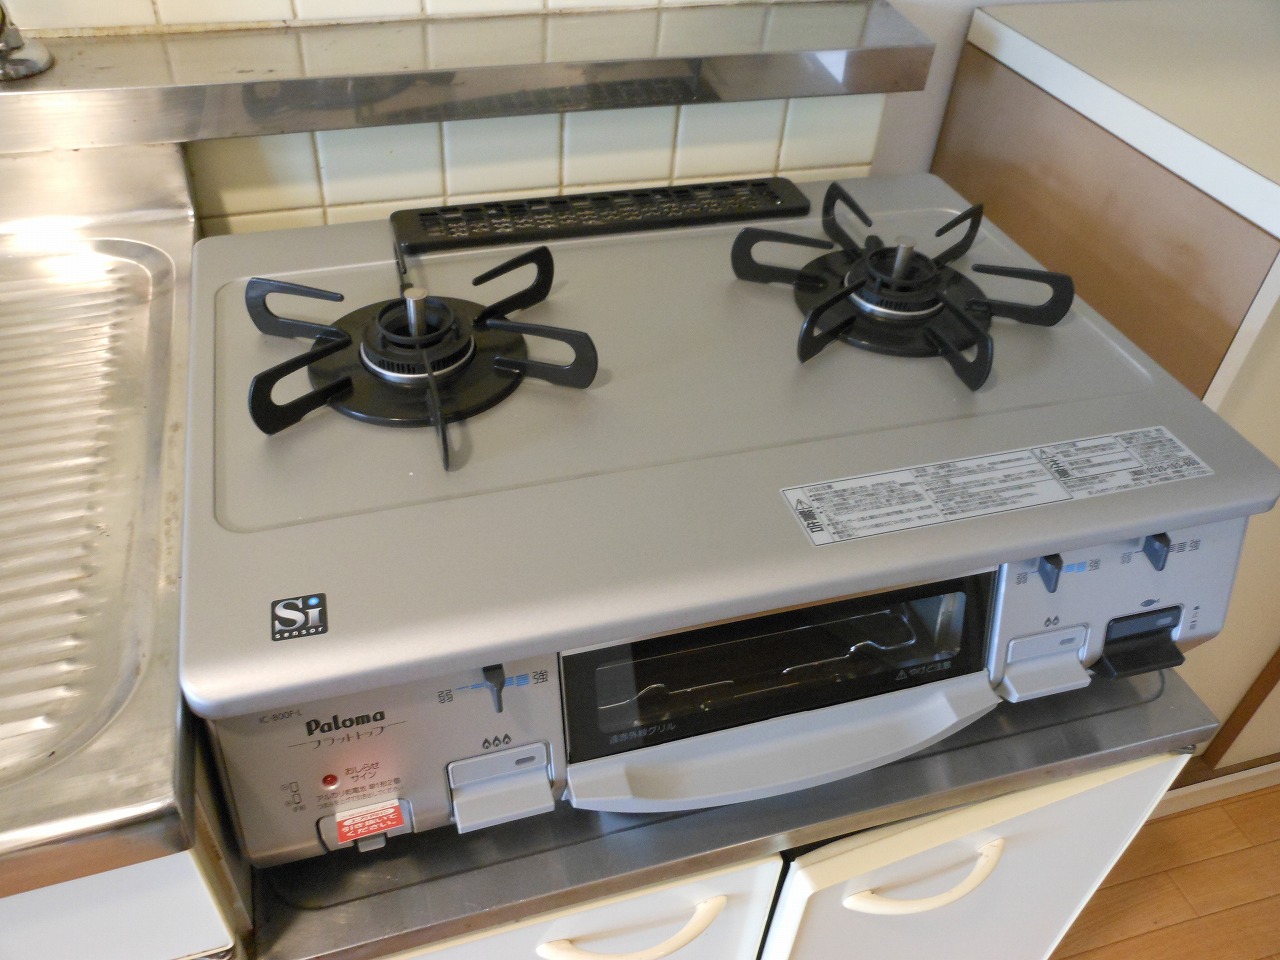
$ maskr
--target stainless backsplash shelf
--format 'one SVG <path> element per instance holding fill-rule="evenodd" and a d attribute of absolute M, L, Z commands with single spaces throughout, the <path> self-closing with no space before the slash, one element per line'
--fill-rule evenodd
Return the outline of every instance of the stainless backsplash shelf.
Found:
<path fill-rule="evenodd" d="M 332 25 L 234 31 L 46 39 L 56 63 L 46 74 L 0 86 L 0 126 L 4 152 L 171 142 L 345 128 L 630 107 L 907 91 L 923 88 L 934 46 L 885 0 L 805 0 L 793 2 Z"/>

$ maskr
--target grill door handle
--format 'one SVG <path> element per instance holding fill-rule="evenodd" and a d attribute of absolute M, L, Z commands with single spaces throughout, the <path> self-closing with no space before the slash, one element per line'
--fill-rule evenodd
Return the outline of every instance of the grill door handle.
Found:
<path fill-rule="evenodd" d="M 691 918 L 683 928 L 666 940 L 647 949 L 621 954 L 606 954 L 584 950 L 566 938 L 540 944 L 536 949 L 537 955 L 544 960 L 659 960 L 676 952 L 702 935 L 719 915 L 727 903 L 727 896 L 720 895 L 698 903 Z"/>
<path fill-rule="evenodd" d="M 843 906 L 852 911 L 880 915 L 906 915 L 926 912 L 946 906 L 969 894 L 984 882 L 996 867 L 1004 848 L 1004 838 L 996 838 L 980 848 L 978 860 L 966 878 L 949 890 L 935 896 L 916 899 L 899 899 L 883 896 L 870 889 L 847 896 L 842 902 Z"/>
<path fill-rule="evenodd" d="M 615 812 L 659 812 L 688 810 L 770 797 L 831 782 L 915 753 L 974 721 L 1000 703 L 985 673 L 974 672 L 883 695 L 774 718 L 612 755 L 567 764 L 568 799 L 575 808 Z"/>

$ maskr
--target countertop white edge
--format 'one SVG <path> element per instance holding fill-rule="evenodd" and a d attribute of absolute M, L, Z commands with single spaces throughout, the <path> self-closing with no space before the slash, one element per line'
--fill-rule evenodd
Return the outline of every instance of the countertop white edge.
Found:
<path fill-rule="evenodd" d="M 975 11 L 967 40 L 1041 88 L 1273 236 L 1280 237 L 1280 186 L 1109 86 L 979 9 Z"/>

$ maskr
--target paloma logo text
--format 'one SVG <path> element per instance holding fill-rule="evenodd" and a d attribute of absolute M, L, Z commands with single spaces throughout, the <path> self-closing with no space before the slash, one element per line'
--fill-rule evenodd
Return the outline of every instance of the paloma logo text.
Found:
<path fill-rule="evenodd" d="M 309 719 L 306 723 L 306 733 L 308 737 L 316 733 L 330 733 L 339 730 L 367 724 L 380 722 L 385 720 L 385 712 L 377 711 L 373 713 L 341 718 L 335 714 L 329 720 Z"/>

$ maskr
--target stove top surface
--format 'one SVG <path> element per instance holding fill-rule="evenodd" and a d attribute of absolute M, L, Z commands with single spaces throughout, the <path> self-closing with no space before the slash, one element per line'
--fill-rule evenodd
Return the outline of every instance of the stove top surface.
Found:
<path fill-rule="evenodd" d="M 592 388 L 579 394 L 534 381 L 523 383 L 510 399 L 452 429 L 454 469 L 442 471 L 432 431 L 373 427 L 325 409 L 277 436 L 265 437 L 244 413 L 248 376 L 302 352 L 305 341 L 263 338 L 244 318 L 244 281 L 236 278 L 216 294 L 215 466 L 218 522 L 237 531 L 263 529 L 595 476 L 928 423 L 957 420 L 1088 397 L 1116 396 L 1144 389 L 1149 377 L 1094 320 L 1078 312 L 1050 330 L 997 321 L 996 369 L 986 390 L 971 394 L 938 358 L 910 359 L 876 356 L 835 344 L 806 365 L 796 361 L 795 344 L 801 319 L 786 286 L 763 288 L 733 278 L 725 255 L 737 229 L 731 225 L 610 238 L 563 241 L 555 245 L 556 278 L 548 300 L 519 315 L 521 320 L 583 329 L 593 337 L 602 360 Z M 307 319 L 331 323 L 354 305 L 397 295 L 396 272 L 386 237 L 379 237 L 388 257 L 379 265 L 288 272 L 285 279 L 344 292 L 347 304 L 304 304 Z M 414 280 L 435 296 L 473 296 L 471 280 L 511 253 L 505 248 L 434 256 L 412 267 Z M 882 218 L 893 231 L 928 236 L 948 211 L 928 210 Z M 1010 254 L 987 235 L 972 254 L 1008 261 Z M 991 295 L 1018 296 L 1025 284 L 987 281 Z M 555 348 L 536 344 L 549 359 L 558 359 Z M 290 397 L 283 383 L 279 403 Z"/>
<path fill-rule="evenodd" d="M 556 277 L 547 299 L 513 318 L 587 331 L 600 354 L 599 374 L 585 391 L 528 379 L 499 405 L 450 428 L 452 470 L 443 470 L 435 430 L 369 425 L 323 407 L 277 435 L 262 434 L 248 416 L 246 397 L 252 375 L 306 351 L 306 340 L 262 336 L 244 311 L 245 283 L 257 274 L 340 292 L 343 304 L 274 296 L 273 308 L 296 318 L 328 324 L 363 304 L 395 297 L 400 289 L 389 225 L 381 223 L 216 239 L 197 246 L 183 652 L 185 689 L 197 712 L 222 716 L 525 654 L 623 639 L 762 610 L 963 572 L 1102 536 L 1139 535 L 1177 518 L 1196 522 L 1260 510 L 1272 480 L 1270 465 L 1079 300 L 1060 324 L 1047 328 L 994 319 L 994 371 L 981 389 L 969 391 L 940 358 L 898 358 L 834 343 L 802 365 L 795 354 L 802 319 L 790 287 L 735 279 L 728 254 L 741 223 L 552 241 Z M 1163 426 L 1212 468 L 1213 475 L 1082 503 L 1056 504 L 815 548 L 779 492 L 795 486 L 1127 430 Z M 937 178 L 921 176 L 846 182 L 875 225 L 847 224 L 854 238 L 912 236 L 926 255 L 941 252 L 953 239 L 932 234 L 968 205 Z M 408 262 L 408 280 L 432 295 L 492 301 L 530 282 L 521 271 L 475 288 L 472 279 L 526 249 L 527 245 L 437 253 Z M 327 633 L 275 642 L 268 631 L 270 605 L 281 599 L 324 594 Z M 974 264 L 1037 266 L 994 227 L 986 225 L 955 268 L 969 275 Z M 1006 277 L 974 276 L 990 299 L 1035 300 L 1044 289 Z M 804 185 L 815 212 L 769 226 L 819 238 L 822 184 Z M 276 403 L 312 389 L 301 373 L 277 386 Z M 566 363 L 562 346 L 533 339 L 534 358 Z M 780 246 L 769 256 L 803 265 L 806 254 Z"/>

